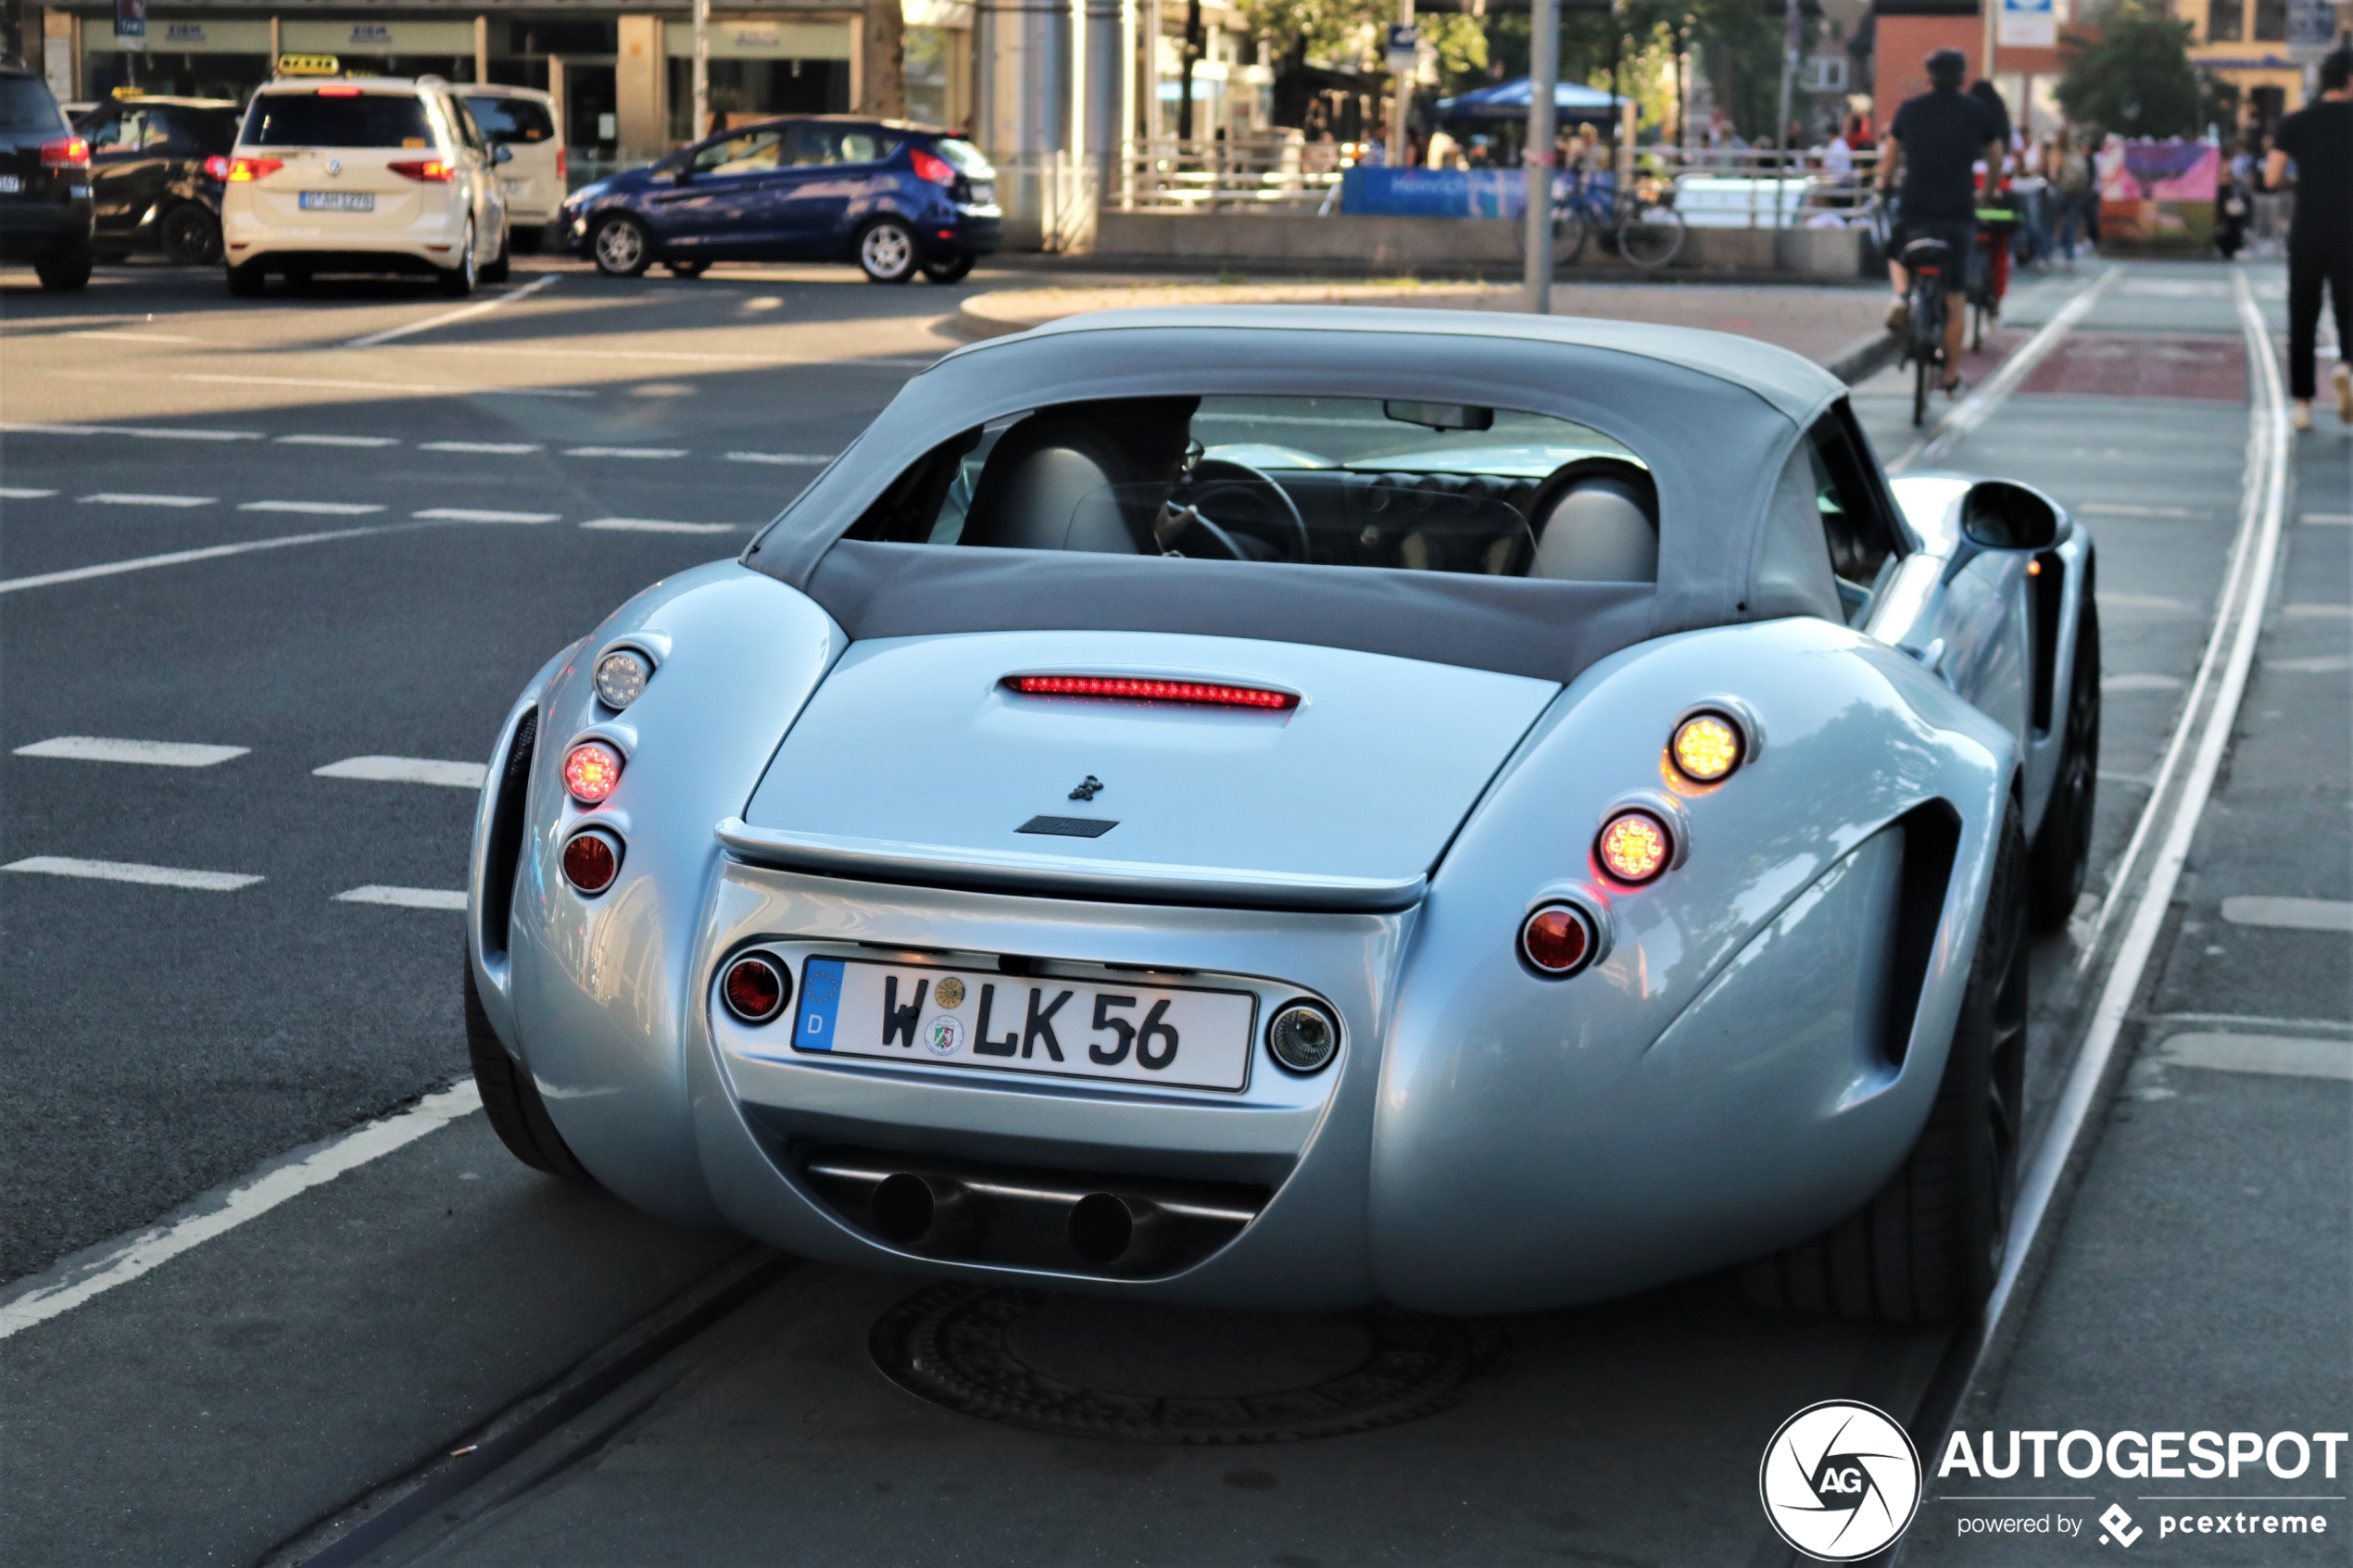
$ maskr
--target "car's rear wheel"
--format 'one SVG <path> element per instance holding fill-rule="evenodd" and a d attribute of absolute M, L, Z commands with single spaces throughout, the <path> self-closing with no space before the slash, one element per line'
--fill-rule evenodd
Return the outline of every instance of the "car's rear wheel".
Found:
<path fill-rule="evenodd" d="M 487 1118 L 496 1134 L 514 1156 L 530 1167 L 572 1181 L 593 1184 L 594 1179 L 573 1154 L 556 1128 L 529 1073 L 512 1060 L 497 1035 L 483 1007 L 470 960 L 466 963 L 463 1001 L 471 1064 Z"/>
<path fill-rule="evenodd" d="M 610 277 L 633 278 L 642 274 L 654 257 L 650 236 L 641 222 L 625 215 L 607 218 L 596 231 L 591 246 L 592 257 L 599 271 Z"/>
<path fill-rule="evenodd" d="M 925 277 L 935 283 L 950 284 L 961 281 L 974 270 L 976 258 L 969 254 L 927 263 L 921 268 Z"/>
<path fill-rule="evenodd" d="M 510 275 L 511 231 L 503 234 L 497 254 L 488 265 L 481 270 L 481 281 L 490 283 L 505 283 Z"/>
<path fill-rule="evenodd" d="M 2027 861 L 2028 922 L 2039 933 L 2065 926 L 2084 886 L 2093 835 L 2101 718 L 2100 637 L 2096 610 L 2086 582 L 2080 617 L 2061 754 L 2048 800 Z"/>
<path fill-rule="evenodd" d="M 220 258 L 221 239 L 218 222 L 206 208 L 192 202 L 174 207 L 165 217 L 160 232 L 161 247 L 166 259 L 175 265 L 193 266 L 208 264 Z"/>
<path fill-rule="evenodd" d="M 857 261 L 869 282 L 896 285 L 909 282 L 918 268 L 919 249 L 913 232 L 899 220 L 886 218 L 875 221 L 860 233 L 856 252 Z"/>
<path fill-rule="evenodd" d="M 710 264 L 709 260 L 674 260 L 664 263 L 669 271 L 675 277 L 687 280 L 698 278 L 708 270 Z"/>
<path fill-rule="evenodd" d="M 2027 945 L 2024 939 L 2023 840 L 2015 808 L 2005 821 L 1986 909 L 1944 1072 L 1928 1120 L 1902 1165 L 1869 1204 L 1825 1233 L 1745 1267 L 1743 1280 L 1752 1298 L 1769 1306 L 1893 1323 L 1947 1323 L 1966 1318 L 1983 1306 L 2003 1264 L 2015 1191 L 2027 1018 Z"/>
<path fill-rule="evenodd" d="M 225 269 L 224 276 L 228 294 L 237 297 L 256 297 L 263 293 L 267 275 L 258 262 L 249 262 L 243 264 L 233 264 Z"/>
<path fill-rule="evenodd" d="M 92 250 L 86 242 L 59 247 L 35 262 L 35 271 L 41 286 L 49 292 L 74 292 L 85 287 L 91 277 L 94 262 Z"/>
<path fill-rule="evenodd" d="M 473 293 L 478 278 L 478 265 L 475 255 L 476 234 L 472 221 L 468 220 L 459 247 L 458 264 L 438 273 L 438 283 L 441 294 L 452 297 L 464 297 Z"/>

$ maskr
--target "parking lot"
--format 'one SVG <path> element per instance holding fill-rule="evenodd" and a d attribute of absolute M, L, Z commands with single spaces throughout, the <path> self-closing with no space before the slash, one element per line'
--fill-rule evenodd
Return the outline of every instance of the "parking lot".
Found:
<path fill-rule="evenodd" d="M 508 704 L 535 670 L 648 582 L 736 550 L 955 337 L 944 318 L 1004 274 L 885 290 L 843 269 L 748 267 L 622 282 L 546 260 L 460 306 L 408 284 L 321 280 L 308 295 L 232 302 L 210 270 L 110 269 L 72 297 L 0 278 L 0 1381 L 6 1559 L 20 1563 L 356 1562 L 1787 1563 L 1755 1489 L 1759 1451 L 1793 1411 L 1838 1396 L 1894 1412 L 1924 1448 L 1957 1411 L 1968 1427 L 2328 1429 L 2353 1405 L 2353 997 L 2349 997 L 2353 433 L 2334 419 L 2290 443 L 2269 353 L 2283 329 L 2281 268 L 2135 262 L 2022 282 L 1962 402 L 1919 433 L 1894 370 L 1856 388 L 1864 425 L 1891 466 L 1979 470 L 2043 486 L 2098 539 L 2105 715 L 2092 893 L 2033 956 L 2027 1221 L 1992 1332 L 1895 1329 L 1760 1311 L 1722 1274 L 1597 1306 L 1475 1323 L 1238 1315 L 1023 1298 L 987 1326 L 1021 1375 L 1136 1401 L 1226 1401 L 1237 1437 L 1289 1436 L 1252 1401 L 1342 1378 L 1393 1336 L 1417 1358 L 1383 1414 L 1308 1440 L 1163 1445 L 1046 1431 L 1013 1394 L 978 1412 L 921 1401 L 877 1368 L 914 1336 L 972 1330 L 924 1281 L 796 1262 L 723 1234 L 677 1230 L 515 1164 L 471 1106 L 459 987 L 466 853 L 480 772 Z M 1934 1562 L 2057 1561 L 2089 1540 L 1971 1542 L 1957 1523 L 2007 1487 L 1932 1480 L 1906 1556 Z M 2304 1542 L 2142 1543 L 2196 1562 L 2346 1562 L 2346 1483 L 2311 1474 L 2296 1486 L 2251 1474 L 2233 1497 L 2312 1492 L 2333 1533 Z M 2170 1487 L 2098 1479 L 2035 1505 L 2090 1516 Z M 1567 287 L 1558 308 L 1609 313 L 1608 289 Z"/>

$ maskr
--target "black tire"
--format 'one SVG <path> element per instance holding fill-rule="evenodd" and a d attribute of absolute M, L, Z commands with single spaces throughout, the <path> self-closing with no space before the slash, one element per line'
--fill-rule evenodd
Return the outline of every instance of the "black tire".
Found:
<path fill-rule="evenodd" d="M 240 265 L 231 265 L 225 269 L 224 275 L 227 291 L 233 296 L 245 298 L 259 296 L 263 292 L 267 276 L 258 263 L 246 263 Z"/>
<path fill-rule="evenodd" d="M 1638 269 L 1652 270 L 1666 267 L 1679 255 L 1686 238 L 1686 226 L 1680 213 L 1672 206 L 1654 201 L 1637 200 L 1626 212 L 1617 230 L 1617 246 L 1624 258 Z"/>
<path fill-rule="evenodd" d="M 527 256 L 540 254 L 545 241 L 545 227 L 538 225 L 516 226 L 511 232 L 511 245 L 514 253 Z"/>
<path fill-rule="evenodd" d="M 35 271 L 42 288 L 50 292 L 75 292 L 86 287 L 92 274 L 94 262 L 93 252 L 86 242 L 59 247 L 35 262 Z"/>
<path fill-rule="evenodd" d="M 1915 360 L 1916 379 L 1911 418 L 1911 424 L 1917 428 L 1923 425 L 1931 394 L 1933 361 L 1928 357 L 1917 357 Z"/>
<path fill-rule="evenodd" d="M 515 1062 L 495 1033 L 482 1004 L 469 957 L 464 980 L 464 1013 L 472 1067 L 488 1121 L 510 1152 L 529 1167 L 568 1180 L 595 1185 L 593 1178 L 564 1143 L 527 1071 Z"/>
<path fill-rule="evenodd" d="M 937 284 L 950 284 L 960 282 L 971 273 L 976 263 L 976 257 L 970 255 L 964 255 L 922 265 L 922 271 L 928 280 Z"/>
<path fill-rule="evenodd" d="M 460 298 L 469 296 L 474 291 L 479 276 L 478 264 L 475 255 L 477 239 L 472 221 L 469 219 L 462 233 L 457 266 L 440 270 L 437 280 L 440 294 L 447 297 Z"/>
<path fill-rule="evenodd" d="M 1903 1164 L 1868 1205 L 1821 1235 L 1746 1266 L 1742 1280 L 1749 1297 L 1763 1306 L 1896 1323 L 1941 1323 L 1964 1320 L 1983 1307 L 2003 1263 L 2015 1190 L 2027 1020 L 2027 944 L 2024 938 L 2022 834 L 2015 806 L 2006 819 L 1983 921 L 1942 1079 L 1926 1123 Z"/>
<path fill-rule="evenodd" d="M 2068 922 L 2086 882 L 2094 823 L 2101 719 L 2099 625 L 2088 574 L 2080 615 L 2061 755 L 2046 807 L 2027 859 L 2027 918 L 2030 928 L 2038 933 L 2058 930 Z"/>
<path fill-rule="evenodd" d="M 652 236 L 639 220 L 625 215 L 614 215 L 600 221 L 591 240 L 590 254 L 600 274 L 616 278 L 634 278 L 641 275 L 655 257 Z"/>
<path fill-rule="evenodd" d="M 884 218 L 870 224 L 859 233 L 852 251 L 859 266 L 870 282 L 884 284 L 904 284 L 912 280 L 919 265 L 920 246 L 911 228 L 896 219 Z"/>
<path fill-rule="evenodd" d="M 503 284 L 510 278 L 511 232 L 503 235 L 498 252 L 490 263 L 481 270 L 480 281 L 486 283 Z"/>
<path fill-rule="evenodd" d="M 692 280 L 701 277 L 708 270 L 711 263 L 707 260 L 676 260 L 663 263 L 667 270 L 675 277 L 685 280 Z"/>
<path fill-rule="evenodd" d="M 160 245 L 165 259 L 174 265 L 195 266 L 211 264 L 220 258 L 221 242 L 220 225 L 208 209 L 191 201 L 173 207 L 166 216 L 160 228 Z"/>

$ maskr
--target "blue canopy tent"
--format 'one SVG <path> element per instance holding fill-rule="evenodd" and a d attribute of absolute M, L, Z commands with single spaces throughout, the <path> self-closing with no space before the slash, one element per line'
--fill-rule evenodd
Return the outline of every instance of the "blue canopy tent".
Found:
<path fill-rule="evenodd" d="M 1434 117 L 1441 122 L 1526 122 L 1532 98 L 1531 82 L 1525 77 L 1437 101 Z M 1555 84 L 1554 100 L 1563 125 L 1573 125 L 1580 119 L 1599 119 L 1610 116 L 1614 105 L 1631 102 L 1599 89 L 1564 81 Z"/>

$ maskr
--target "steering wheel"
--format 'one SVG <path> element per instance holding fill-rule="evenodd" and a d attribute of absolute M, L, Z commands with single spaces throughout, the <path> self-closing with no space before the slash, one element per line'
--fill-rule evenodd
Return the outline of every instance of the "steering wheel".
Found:
<path fill-rule="evenodd" d="M 1272 552 L 1272 558 L 1305 562 L 1310 558 L 1311 542 L 1304 520 L 1292 497 L 1263 470 L 1233 459 L 1202 459 L 1176 485 L 1169 505 L 1189 514 L 1167 543 L 1187 535 L 1207 542 L 1217 554 L 1234 559 L 1264 558 L 1247 546 L 1255 544 Z"/>

